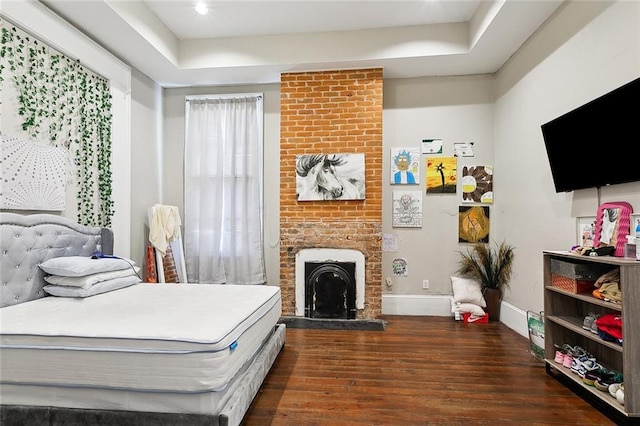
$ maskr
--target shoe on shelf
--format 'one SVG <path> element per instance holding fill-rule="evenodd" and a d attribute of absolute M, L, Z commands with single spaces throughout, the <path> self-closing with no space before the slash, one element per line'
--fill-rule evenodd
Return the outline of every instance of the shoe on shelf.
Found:
<path fill-rule="evenodd" d="M 588 372 L 599 371 L 604 371 L 604 368 L 597 362 L 595 358 L 588 358 L 588 359 L 581 361 L 579 366 L 577 368 L 577 373 L 579 377 L 584 378 Z"/>
<path fill-rule="evenodd" d="M 600 376 L 594 381 L 594 385 L 597 389 L 605 392 L 607 391 L 611 392 L 611 387 L 614 385 L 618 385 L 623 382 L 623 377 L 620 373 L 613 371 L 608 371 L 608 372 Z M 611 396 L 615 396 L 615 393 Z"/>
<path fill-rule="evenodd" d="M 595 381 L 600 378 L 610 373 L 610 371 L 602 367 L 598 369 L 586 372 L 583 378 L 582 379 L 583 383 L 590 386 L 595 386 Z"/>
<path fill-rule="evenodd" d="M 596 319 L 596 315 L 593 313 L 589 313 L 584 319 L 582 328 L 586 330 L 590 331 L 593 324 Z"/>
<path fill-rule="evenodd" d="M 615 398 L 616 398 L 616 394 L 618 390 L 622 387 L 623 389 L 623 384 L 622 382 L 620 383 L 614 383 L 610 385 L 608 390 L 610 395 Z"/>
<path fill-rule="evenodd" d="M 616 400 L 622 405 L 624 405 L 624 384 L 621 384 L 617 391 L 616 392 Z"/>
<path fill-rule="evenodd" d="M 556 363 L 563 364 L 566 353 L 561 350 L 556 350 L 554 360 Z"/>
<path fill-rule="evenodd" d="M 596 323 L 597 317 L 596 320 L 593 321 L 590 329 L 591 333 L 598 335 L 598 328 Z"/>
<path fill-rule="evenodd" d="M 574 360 L 583 361 L 593 357 L 585 350 L 585 349 L 579 346 L 572 346 L 566 343 L 561 346 L 554 344 L 557 350 L 556 355 L 557 357 L 557 352 L 559 351 L 564 354 L 564 360 L 562 361 L 562 365 L 567 368 L 571 368 L 574 364 Z M 576 370 L 578 367 L 579 363 L 575 365 Z M 577 370 L 575 372 L 577 373 Z"/>
<path fill-rule="evenodd" d="M 565 354 L 564 355 L 564 359 L 562 365 L 567 368 L 571 368 L 573 362 L 573 358 L 574 359 L 572 355 L 568 353 L 567 353 Z"/>
<path fill-rule="evenodd" d="M 611 396 L 615 398 L 616 397 L 616 393 L 622 383 L 614 383 L 609 386 L 608 391 Z"/>

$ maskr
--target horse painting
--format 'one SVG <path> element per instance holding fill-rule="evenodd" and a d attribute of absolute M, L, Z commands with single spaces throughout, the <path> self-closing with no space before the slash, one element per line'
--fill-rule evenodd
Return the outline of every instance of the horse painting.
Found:
<path fill-rule="evenodd" d="M 311 155 L 301 155 L 297 157 L 296 162 L 297 184 L 297 198 L 299 201 L 318 200 L 344 200 L 363 199 L 362 195 L 352 180 L 340 176 L 337 172 L 338 167 L 346 165 L 351 157 L 337 154 L 330 155 L 324 154 L 315 154 Z"/>

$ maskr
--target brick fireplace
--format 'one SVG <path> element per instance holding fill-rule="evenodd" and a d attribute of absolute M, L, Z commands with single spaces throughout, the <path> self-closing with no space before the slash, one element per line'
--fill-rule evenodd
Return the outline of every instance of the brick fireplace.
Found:
<path fill-rule="evenodd" d="M 304 249 L 345 249 L 356 250 L 364 254 L 364 302 L 357 303 L 355 319 L 381 319 L 382 289 L 382 255 L 381 251 L 382 221 L 382 68 L 370 69 L 293 73 L 281 74 L 280 207 L 280 284 L 282 295 L 284 316 L 300 316 L 300 308 L 296 314 L 296 279 L 296 255 Z M 365 153 L 366 200 L 297 201 L 295 167 L 296 154 Z"/>

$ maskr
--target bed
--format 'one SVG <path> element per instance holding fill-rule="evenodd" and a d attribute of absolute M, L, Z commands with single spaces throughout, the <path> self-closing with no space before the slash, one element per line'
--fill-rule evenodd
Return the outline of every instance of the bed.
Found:
<path fill-rule="evenodd" d="M 127 259 L 104 257 L 113 253 L 113 237 L 109 229 L 82 226 L 60 216 L 45 214 L 22 215 L 13 213 L 0 213 L 0 424 L 136 424 L 238 425 L 285 344 L 285 325 L 279 323 L 282 302 L 279 287 L 264 285 L 151 284 L 142 282 L 136 274 L 137 266 Z M 115 271 L 94 271 L 119 262 L 128 264 Z M 111 277 L 95 285 L 92 278 L 105 275 Z M 103 291 L 91 292 L 105 283 L 112 283 Z"/>

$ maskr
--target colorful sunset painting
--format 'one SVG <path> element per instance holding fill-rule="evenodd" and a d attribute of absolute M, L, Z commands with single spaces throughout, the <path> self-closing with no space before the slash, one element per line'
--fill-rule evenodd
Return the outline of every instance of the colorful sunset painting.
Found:
<path fill-rule="evenodd" d="M 441 193 L 455 194 L 457 186 L 457 157 L 426 157 L 426 194 Z"/>

